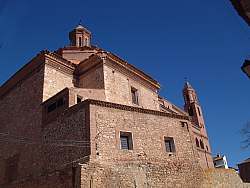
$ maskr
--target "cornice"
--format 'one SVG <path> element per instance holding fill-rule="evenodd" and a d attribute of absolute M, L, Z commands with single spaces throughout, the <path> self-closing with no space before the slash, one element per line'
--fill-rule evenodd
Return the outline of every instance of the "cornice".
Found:
<path fill-rule="evenodd" d="M 117 109 L 127 111 L 135 112 L 140 113 L 149 114 L 153 115 L 166 117 L 179 119 L 181 120 L 185 120 L 189 121 L 189 120 L 188 116 L 185 116 L 173 113 L 169 113 L 153 110 L 130 106 L 114 103 L 103 101 L 91 99 L 87 99 L 67 109 L 64 113 L 65 115 L 68 114 L 68 115 L 76 112 L 81 109 L 86 107 L 90 105 L 101 106 L 101 107 Z"/>
<path fill-rule="evenodd" d="M 189 120 L 188 116 L 181 115 L 173 113 L 169 113 L 153 110 L 140 108 L 138 107 L 129 106 L 115 103 L 112 103 L 104 101 L 89 99 L 86 100 L 82 102 L 83 104 L 85 103 L 93 105 L 98 106 L 109 108 L 119 109 L 120 110 L 136 112 L 140 113 L 149 114 L 160 116 L 164 116 L 167 117 L 180 119 L 185 120 Z"/>
<path fill-rule="evenodd" d="M 69 75 L 73 75 L 74 70 L 75 70 L 74 66 L 70 66 L 57 59 L 51 58 L 50 56 L 46 55 L 45 60 L 45 64 L 50 66 L 61 72 Z"/>
<path fill-rule="evenodd" d="M 146 74 L 142 71 L 138 69 L 132 65 L 128 63 L 122 59 L 115 55 L 114 54 L 105 52 L 107 54 L 107 58 L 115 62 L 126 69 L 138 76 L 145 80 L 151 84 L 158 89 L 160 88 L 160 84 L 148 75 Z"/>
<path fill-rule="evenodd" d="M 196 131 L 192 131 L 193 133 L 199 136 L 208 140 L 208 137 L 203 135 L 203 134 L 195 132 Z"/>
<path fill-rule="evenodd" d="M 204 149 L 203 149 L 196 147 L 196 148 L 198 152 L 202 152 L 207 154 L 212 155 L 212 153 L 208 151 L 207 151 Z"/>

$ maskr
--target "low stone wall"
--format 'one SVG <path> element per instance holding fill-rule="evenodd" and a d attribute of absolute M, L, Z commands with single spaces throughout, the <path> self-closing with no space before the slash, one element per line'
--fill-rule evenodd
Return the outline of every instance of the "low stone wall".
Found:
<path fill-rule="evenodd" d="M 209 169 L 204 172 L 204 176 L 203 180 L 201 184 L 201 188 L 250 188 L 250 184 L 248 183 L 243 183 L 240 177 L 234 170 L 228 169 Z"/>
<path fill-rule="evenodd" d="M 243 183 L 238 175 L 235 171 L 226 169 L 209 169 L 205 171 L 199 171 L 195 172 L 193 171 L 187 172 L 187 170 L 170 168 L 168 165 L 158 164 L 131 164 L 120 164 L 112 165 L 92 163 L 90 164 L 85 164 L 81 166 L 81 188 L 149 188 L 176 188 L 180 187 L 189 188 L 250 188 L 250 184 Z"/>
<path fill-rule="evenodd" d="M 170 167 L 168 163 L 167 165 L 161 164 L 148 164 L 136 163 L 108 165 L 93 163 L 89 165 L 85 164 L 81 166 L 81 188 L 162 188 L 183 187 L 192 188 L 199 187 L 198 182 L 202 181 L 202 177 L 200 175 L 203 171 L 188 171 L 187 169 L 183 168 L 174 169 L 174 166 Z"/>

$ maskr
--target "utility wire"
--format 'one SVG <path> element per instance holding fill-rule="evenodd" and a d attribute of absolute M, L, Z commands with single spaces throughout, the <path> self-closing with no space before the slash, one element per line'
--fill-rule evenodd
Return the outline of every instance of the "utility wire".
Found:
<path fill-rule="evenodd" d="M 79 166 L 80 165 L 82 164 L 80 162 L 85 159 L 89 159 L 90 156 L 88 155 L 77 159 L 70 162 L 59 165 L 53 169 L 52 170 L 48 170 L 43 172 L 38 172 L 32 173 L 32 175 L 33 179 L 38 178 L 52 174 L 52 173 L 60 171 L 64 169 L 69 165 L 73 165 L 78 162 Z M 24 180 L 28 178 L 29 180 L 30 176 L 26 176 L 19 179 L 20 180 L 15 180 L 16 183 L 23 182 L 23 180 Z M 0 185 L 1 187 L 1 183 Z"/>
<path fill-rule="evenodd" d="M 42 145 L 52 145 L 56 146 L 73 147 L 90 147 L 90 141 L 72 140 L 57 140 L 45 139 L 40 141 L 36 140 L 33 140 L 26 138 L 19 137 L 11 135 L 8 133 L 0 133 L 0 141 L 5 142 L 13 142 L 21 144 L 25 144 Z M 2 138 L 1 136 L 2 134 Z"/>

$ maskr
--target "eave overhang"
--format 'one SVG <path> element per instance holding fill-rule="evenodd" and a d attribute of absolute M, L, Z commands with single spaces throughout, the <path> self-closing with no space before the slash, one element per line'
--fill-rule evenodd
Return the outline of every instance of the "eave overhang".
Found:
<path fill-rule="evenodd" d="M 243 4 L 243 1 L 241 0 L 230 0 L 232 4 L 240 16 L 244 19 L 246 23 L 250 26 L 250 1 L 245 1 L 244 3 L 246 4 Z"/>

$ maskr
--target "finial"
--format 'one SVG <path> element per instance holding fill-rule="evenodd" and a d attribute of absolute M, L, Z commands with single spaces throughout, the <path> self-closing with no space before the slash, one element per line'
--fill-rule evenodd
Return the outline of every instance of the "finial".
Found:
<path fill-rule="evenodd" d="M 78 25 L 82 25 L 82 19 L 80 19 L 78 23 Z"/>
<path fill-rule="evenodd" d="M 185 84 L 187 81 L 188 83 L 188 78 L 186 77 L 184 77 Z"/>
<path fill-rule="evenodd" d="M 185 82 L 184 87 L 187 88 L 192 88 L 191 84 L 189 82 L 187 77 L 184 77 Z"/>

